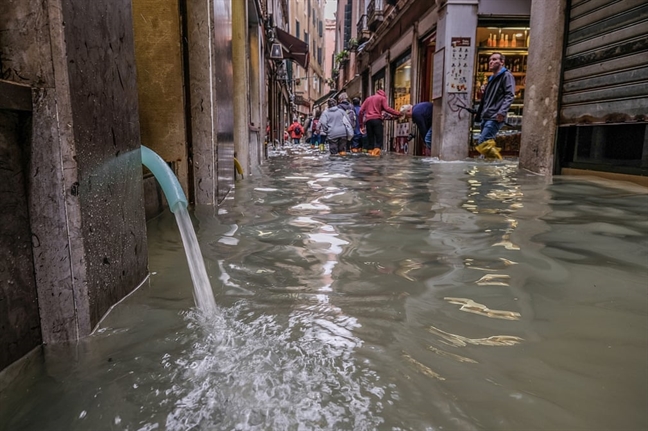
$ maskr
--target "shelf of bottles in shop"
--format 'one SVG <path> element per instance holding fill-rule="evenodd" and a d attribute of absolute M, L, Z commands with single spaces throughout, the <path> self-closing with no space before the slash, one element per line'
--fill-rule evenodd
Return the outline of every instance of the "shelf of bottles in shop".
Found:
<path fill-rule="evenodd" d="M 485 47 L 490 48 L 506 48 L 510 49 L 521 48 L 528 48 L 529 46 L 530 35 L 525 36 L 527 37 L 519 41 L 517 37 L 505 33 L 501 33 L 499 37 L 494 33 L 490 33 L 488 39 L 482 44 L 481 48 Z"/>

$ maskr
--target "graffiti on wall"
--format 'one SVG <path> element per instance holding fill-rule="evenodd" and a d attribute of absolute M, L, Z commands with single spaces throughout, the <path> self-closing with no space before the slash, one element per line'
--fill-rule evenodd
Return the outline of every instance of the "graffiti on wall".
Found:
<path fill-rule="evenodd" d="M 9 66 L 10 61 L 7 59 L 2 57 L 0 53 L 0 79 L 15 82 L 27 82 L 27 78 L 20 75 L 20 73 L 15 69 Z"/>
<path fill-rule="evenodd" d="M 447 103 L 448 107 L 450 111 L 457 114 L 457 119 L 460 120 L 471 114 L 469 114 L 463 108 L 469 106 L 468 95 L 467 93 L 456 93 L 452 94 L 448 94 Z"/>

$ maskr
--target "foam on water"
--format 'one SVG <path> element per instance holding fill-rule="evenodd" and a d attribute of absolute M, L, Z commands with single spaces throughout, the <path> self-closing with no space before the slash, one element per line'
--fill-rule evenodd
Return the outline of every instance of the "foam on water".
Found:
<path fill-rule="evenodd" d="M 164 366 L 172 376 L 172 399 L 176 400 L 164 426 L 168 429 L 228 429 L 262 430 L 275 429 L 324 430 L 339 429 L 372 430 L 385 421 L 380 415 L 381 401 L 386 392 L 375 372 L 357 363 L 353 356 L 354 349 L 361 345 L 361 341 L 350 332 L 358 323 L 353 319 L 331 319 L 329 314 L 315 312 L 317 307 L 295 310 L 284 323 L 277 322 L 275 316 L 257 315 L 247 310 L 244 301 L 236 306 L 225 310 L 223 314 L 205 321 L 197 314 L 188 314 L 189 325 L 196 329 L 197 335 L 189 349 L 176 357 L 166 356 Z"/>

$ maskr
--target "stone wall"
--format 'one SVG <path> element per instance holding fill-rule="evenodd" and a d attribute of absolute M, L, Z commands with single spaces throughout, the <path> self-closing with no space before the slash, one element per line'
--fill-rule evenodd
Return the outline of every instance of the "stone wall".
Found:
<path fill-rule="evenodd" d="M 33 269 L 32 246 L 27 196 L 26 166 L 28 153 L 31 121 L 31 113 L 5 109 L 0 105 L 0 257 L 0 334 L 0 370 L 27 353 L 41 342 L 41 338 L 36 286 Z M 7 87 L 0 87 L 0 91 L 5 91 Z"/>
<path fill-rule="evenodd" d="M 138 102 L 131 7 L 131 0 L 64 0 L 62 6 L 67 54 L 67 62 L 76 160 L 78 164 L 78 196 L 84 245 L 91 327 L 95 325 L 107 310 L 139 284 L 146 275 L 147 256 L 146 235 L 142 189 L 142 173 L 138 111 Z"/>
<path fill-rule="evenodd" d="M 34 271 L 38 296 L 43 341 L 48 343 L 72 340 L 85 336 L 112 305 L 138 286 L 147 274 L 147 255 L 136 79 L 131 8 L 130 0 L 107 1 L 63 0 L 26 0 L 19 2 L 0 2 L 0 70 L 2 78 L 31 86 L 33 95 L 32 139 L 28 156 L 26 194 L 34 253 Z"/>

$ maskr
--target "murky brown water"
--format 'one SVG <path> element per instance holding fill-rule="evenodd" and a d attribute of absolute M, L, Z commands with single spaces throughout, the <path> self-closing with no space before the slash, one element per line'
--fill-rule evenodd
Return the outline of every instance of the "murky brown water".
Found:
<path fill-rule="evenodd" d="M 616 188 L 586 180 L 554 178 L 551 183 L 520 171 L 512 163 L 432 163 L 428 160 L 387 155 L 379 159 L 361 157 L 333 160 L 315 153 L 299 152 L 270 159 L 262 176 L 240 182 L 231 198 L 220 209 L 200 208 L 192 214 L 220 312 L 205 321 L 194 312 L 190 277 L 178 231 L 170 212 L 149 223 L 151 282 L 114 309 L 95 335 L 74 346 L 46 348 L 18 380 L 0 395 L 0 428 L 8 430 L 524 430 L 639 430 L 648 428 L 648 197 L 644 190 Z"/>

